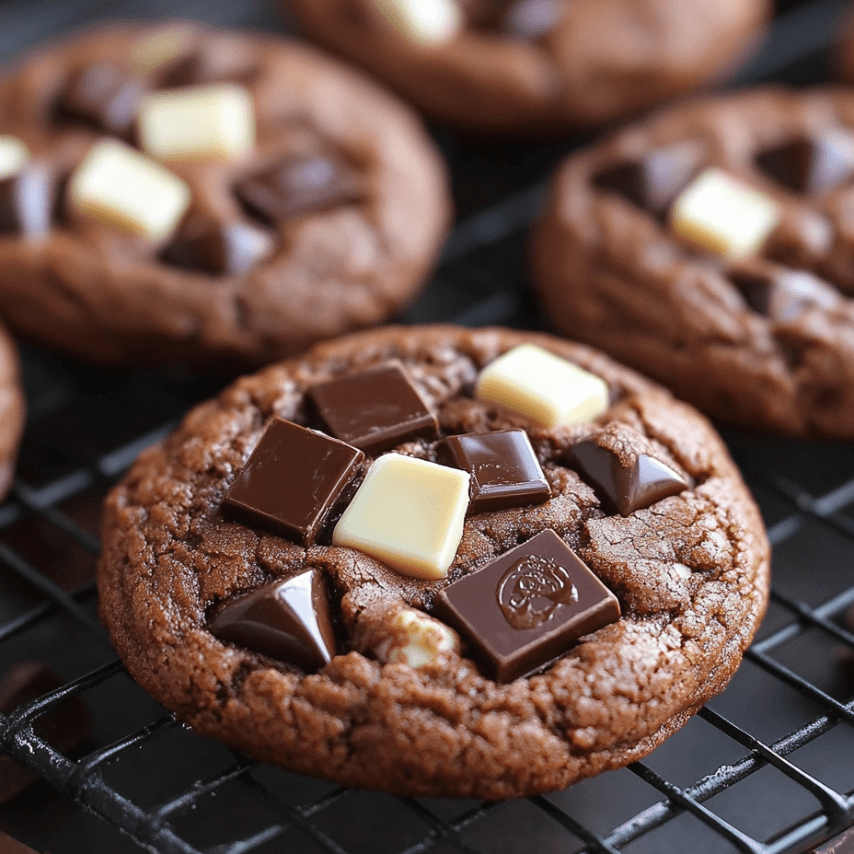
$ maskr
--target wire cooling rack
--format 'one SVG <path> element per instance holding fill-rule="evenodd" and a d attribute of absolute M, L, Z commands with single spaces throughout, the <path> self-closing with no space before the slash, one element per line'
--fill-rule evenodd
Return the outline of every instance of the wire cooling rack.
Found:
<path fill-rule="evenodd" d="M 802 852 L 854 823 L 854 635 L 841 616 L 854 604 L 854 447 L 840 444 L 793 442 L 724 429 L 724 435 L 760 504 L 774 545 L 774 585 L 769 615 L 730 686 L 645 761 L 547 796 L 497 803 L 407 798 L 351 790 L 261 765 L 191 732 L 137 688 L 116 657 L 97 618 L 94 574 L 100 501 L 142 448 L 166 434 L 190 405 L 218 391 L 224 379 L 199 377 L 181 370 L 126 372 L 93 369 L 33 348 L 22 351 L 30 417 L 14 491 L 0 510 L 0 674 L 22 660 L 45 662 L 67 682 L 0 717 L 0 748 L 42 778 L 0 806 L 0 831 L 50 854 L 128 854 L 142 850 L 162 854 L 270 854 L 281 851 L 338 854 L 503 854 L 513 852 L 700 854 Z M 401 319 L 406 323 L 445 320 L 471 325 L 498 323 L 524 328 L 546 328 L 525 285 L 524 233 L 542 195 L 545 176 L 560 156 L 586 139 L 545 146 L 483 145 L 436 133 L 451 165 L 460 217 L 430 289 Z M 0 59 L 54 34 L 110 16 L 158 17 L 177 13 L 217 23 L 284 31 L 274 11 L 261 0 L 212 4 L 86 0 L 6 0 L 0 6 Z M 828 79 L 827 54 L 843 0 L 782 1 L 769 39 L 735 84 L 765 80 L 810 83 Z M 33 724 L 73 696 L 85 702 L 91 721 L 83 744 L 64 756 L 34 732 Z"/>

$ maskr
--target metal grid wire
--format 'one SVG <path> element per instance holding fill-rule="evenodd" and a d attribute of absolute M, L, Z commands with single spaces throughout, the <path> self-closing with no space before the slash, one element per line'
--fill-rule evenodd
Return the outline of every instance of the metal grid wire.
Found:
<path fill-rule="evenodd" d="M 854 823 L 854 666 L 854 635 L 840 617 L 854 602 L 854 447 L 771 439 L 731 430 L 722 431 L 763 511 L 774 547 L 775 581 L 769 615 L 730 687 L 645 761 L 551 795 L 498 803 L 401 798 L 346 789 L 259 764 L 190 732 L 134 685 L 112 650 L 97 617 L 94 577 L 99 501 L 142 448 L 166 434 L 189 405 L 214 393 L 224 380 L 198 377 L 180 370 L 133 372 L 97 370 L 26 347 L 22 356 L 31 415 L 15 488 L 0 510 L 0 672 L 27 657 L 45 661 L 70 681 L 0 718 L 0 748 L 45 780 L 0 808 L 0 828 L 41 851 L 111 854 L 144 850 L 161 854 L 233 854 L 277 852 L 491 854 L 532 850 L 550 852 L 753 852 L 757 854 L 800 852 Z M 524 232 L 542 195 L 543 179 L 556 159 L 573 146 L 479 146 L 439 135 L 453 169 L 461 218 L 446 248 L 443 264 L 425 296 L 401 318 L 406 322 L 445 320 L 470 325 L 498 323 L 528 328 L 545 327 L 524 284 Z M 843 0 L 785 4 L 765 47 L 741 76 L 742 83 L 765 79 L 812 82 L 826 78 L 825 51 Z M 72 5 L 18 2 L 0 11 L 0 54 L 10 55 L 29 43 L 102 16 L 108 4 L 91 0 Z M 70 698 L 83 697 L 94 718 L 85 755 L 64 756 L 33 732 L 33 723 Z M 269 7 L 260 2 L 197 9 L 184 4 L 181 13 L 221 23 L 281 29 Z M 109 14 L 153 17 L 176 12 L 173 4 L 109 4 Z"/>

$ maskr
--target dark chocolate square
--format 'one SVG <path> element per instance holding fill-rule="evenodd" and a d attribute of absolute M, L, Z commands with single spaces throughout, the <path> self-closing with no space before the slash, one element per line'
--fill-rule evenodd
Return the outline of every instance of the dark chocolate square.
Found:
<path fill-rule="evenodd" d="M 82 69 L 71 77 L 58 105 L 60 115 L 84 120 L 106 131 L 121 135 L 128 133 L 136 119 L 139 105 L 148 87 L 144 79 L 129 73 L 119 66 L 106 62 L 99 62 Z"/>
<path fill-rule="evenodd" d="M 161 253 L 161 260 L 170 265 L 213 275 L 239 275 L 245 273 L 268 258 L 275 249 L 275 239 L 271 232 L 255 225 L 238 221 L 225 223 L 209 222 L 201 220 L 188 220 L 171 242 Z"/>
<path fill-rule="evenodd" d="M 25 164 L 19 172 L 0 180 L 0 233 L 13 233 L 35 238 L 44 236 L 50 230 L 55 199 L 55 190 L 54 183 L 48 171 L 43 165 L 33 162 Z"/>
<path fill-rule="evenodd" d="M 854 135 L 845 127 L 827 129 L 812 136 L 800 136 L 760 153 L 756 158 L 757 164 L 764 172 L 786 187 L 800 193 L 811 194 L 824 192 L 854 178 Z"/>
<path fill-rule="evenodd" d="M 268 427 L 246 464 L 226 494 L 222 506 L 223 514 L 254 527 L 269 530 L 305 545 L 312 544 L 329 514 L 359 470 L 365 457 L 359 450 L 322 434 L 282 419 L 275 419 Z"/>
<path fill-rule="evenodd" d="M 470 645 L 472 655 L 495 681 L 505 683 L 537 670 L 565 652 L 581 637 L 619 619 L 620 609 L 617 599 L 567 546 L 554 531 L 547 530 L 495 560 L 480 570 L 454 583 L 439 593 L 435 601 L 435 615 L 458 630 Z"/>
<path fill-rule="evenodd" d="M 416 438 L 434 439 L 438 431 L 437 421 L 424 403 L 402 368 L 395 363 L 349 375 L 312 387 L 307 395 L 326 431 L 337 438 L 369 454 L 374 455 Z"/>
<path fill-rule="evenodd" d="M 471 474 L 469 515 L 543 503 L 550 498 L 550 489 L 526 433 L 522 429 L 481 434 L 467 434 L 445 438 L 437 444 L 437 456 L 440 463 L 467 471 Z"/>

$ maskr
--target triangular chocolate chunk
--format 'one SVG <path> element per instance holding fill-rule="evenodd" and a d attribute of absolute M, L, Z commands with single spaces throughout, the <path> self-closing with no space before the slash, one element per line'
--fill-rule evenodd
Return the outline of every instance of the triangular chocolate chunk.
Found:
<path fill-rule="evenodd" d="M 770 270 L 766 271 L 735 272 L 731 274 L 732 281 L 740 291 L 751 308 L 775 321 L 783 323 L 790 321 L 809 308 L 816 307 L 830 309 L 840 304 L 840 295 L 833 287 L 808 271 L 792 270 Z"/>
<path fill-rule="evenodd" d="M 222 224 L 194 221 L 188 223 L 162 253 L 162 260 L 171 265 L 215 275 L 238 275 L 244 273 L 270 256 L 275 248 L 275 239 L 269 231 L 247 223 L 237 222 Z"/>
<path fill-rule="evenodd" d="M 315 670 L 327 664 L 335 654 L 336 646 L 327 590 L 323 576 L 318 570 L 309 570 L 291 578 L 274 582 L 229 602 L 210 623 L 209 630 L 215 637 L 299 666 L 308 670 Z"/>
<path fill-rule="evenodd" d="M 576 444 L 570 449 L 568 460 L 592 486 L 602 501 L 624 516 L 648 507 L 664 498 L 677 494 L 690 487 L 689 483 L 678 473 L 665 464 L 646 454 L 641 454 L 636 457 L 633 464 L 626 466 L 622 464 L 619 455 L 591 440 Z"/>
<path fill-rule="evenodd" d="M 798 192 L 809 194 L 824 192 L 854 177 L 854 134 L 842 128 L 827 130 L 817 136 L 801 136 L 759 154 L 756 159 L 760 168 L 783 185 Z"/>

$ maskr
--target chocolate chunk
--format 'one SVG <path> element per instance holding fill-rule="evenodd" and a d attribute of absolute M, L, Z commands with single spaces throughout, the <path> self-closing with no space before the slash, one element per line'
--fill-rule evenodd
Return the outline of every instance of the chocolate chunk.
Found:
<path fill-rule="evenodd" d="M 361 186 L 355 171 L 336 157 L 323 155 L 306 155 L 285 161 L 268 170 L 245 179 L 235 187 L 236 196 L 250 212 L 271 223 L 355 201 L 361 197 Z"/>
<path fill-rule="evenodd" d="M 274 582 L 229 602 L 212 620 L 209 627 L 211 633 L 216 637 L 310 670 L 318 669 L 328 663 L 337 651 L 326 585 L 322 573 L 317 570 L 308 570 L 294 577 Z"/>
<path fill-rule="evenodd" d="M 161 256 L 163 261 L 174 266 L 195 270 L 213 275 L 238 275 L 246 272 L 269 257 L 275 249 L 275 239 L 271 233 L 252 224 L 240 222 L 218 223 L 195 220 L 187 222 Z"/>
<path fill-rule="evenodd" d="M 837 307 L 841 300 L 839 293 L 830 285 L 807 271 L 783 270 L 761 271 L 733 271 L 730 277 L 751 308 L 777 322 L 789 322 L 809 308 L 814 307 L 829 309 Z"/>
<path fill-rule="evenodd" d="M 535 40 L 544 36 L 553 30 L 562 14 L 563 8 L 559 0 L 519 0 L 510 4 L 509 8 L 503 14 L 501 23 L 503 31 L 513 37 L 530 40 Z"/>
<path fill-rule="evenodd" d="M 681 143 L 652 151 L 641 159 L 622 162 L 601 171 L 594 176 L 594 184 L 601 189 L 618 193 L 654 216 L 663 218 L 672 202 L 699 172 L 702 165 L 699 148 L 691 143 Z"/>
<path fill-rule="evenodd" d="M 16 173 L 0 180 L 0 232 L 21 234 L 28 237 L 37 237 L 45 235 L 50 230 L 54 201 L 54 185 L 48 170 L 41 164 L 28 162 Z"/>
<path fill-rule="evenodd" d="M 306 546 L 311 545 L 336 503 L 344 499 L 347 487 L 358 472 L 364 457 L 362 453 L 346 444 L 290 422 L 277 418 L 270 424 L 244 467 L 226 494 L 222 505 L 223 515 L 282 535 Z"/>
<path fill-rule="evenodd" d="M 417 438 L 434 439 L 439 431 L 436 419 L 428 409 L 402 368 L 395 363 L 350 375 L 312 387 L 307 395 L 326 431 L 337 438 L 372 455 L 376 454 Z"/>
<path fill-rule="evenodd" d="M 624 465 L 618 454 L 590 440 L 573 445 L 567 455 L 567 463 L 578 469 L 583 478 L 591 484 L 602 501 L 624 516 L 648 507 L 658 501 L 688 489 L 690 485 L 685 479 L 670 467 L 646 454 L 639 454 L 632 465 Z"/>
<path fill-rule="evenodd" d="M 760 168 L 783 185 L 798 192 L 808 194 L 824 192 L 854 177 L 854 135 L 845 128 L 829 129 L 817 136 L 801 136 L 759 154 L 756 159 Z"/>
<path fill-rule="evenodd" d="M 468 514 L 475 514 L 543 503 L 550 498 L 550 489 L 526 433 L 522 429 L 502 432 L 454 436 L 444 439 L 437 444 L 438 461 L 444 465 L 455 467 L 469 472 L 471 476 L 469 489 L 470 499 Z"/>
<path fill-rule="evenodd" d="M 438 594 L 435 603 L 435 614 L 458 630 L 471 646 L 471 653 L 497 682 L 507 682 L 538 669 L 562 654 L 579 638 L 620 618 L 620 607 L 616 598 L 563 542 L 554 531 L 546 530 L 474 573 L 454 583 Z"/>
<path fill-rule="evenodd" d="M 128 134 L 135 120 L 138 106 L 148 86 L 142 78 L 130 74 L 119 66 L 105 62 L 100 62 L 84 68 L 72 77 L 62 95 L 58 106 L 61 115 L 85 120 L 104 130 L 120 135 Z"/>

